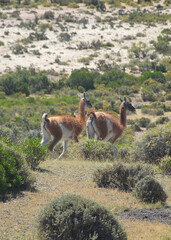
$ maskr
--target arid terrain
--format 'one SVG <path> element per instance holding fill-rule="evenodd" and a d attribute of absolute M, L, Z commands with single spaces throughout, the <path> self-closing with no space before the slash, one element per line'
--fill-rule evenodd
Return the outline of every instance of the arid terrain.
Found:
<path fill-rule="evenodd" d="M 142 72 L 135 64 L 136 61 L 149 61 L 153 55 L 157 63 L 169 57 L 164 54 L 156 53 L 151 41 L 157 41 L 157 37 L 161 34 L 164 29 L 171 29 L 171 21 L 148 23 L 132 23 L 126 20 L 129 15 L 136 11 L 145 12 L 151 14 L 156 13 L 160 16 L 167 14 L 171 14 L 171 8 L 164 6 L 160 9 L 156 8 L 157 4 L 153 6 L 143 7 L 140 9 L 124 5 L 122 9 L 106 6 L 106 11 L 102 12 L 87 7 L 83 4 L 79 4 L 79 8 L 73 8 L 57 6 L 46 7 L 44 6 L 38 6 L 38 8 L 1 8 L 0 12 L 4 17 L 0 19 L 0 76 L 10 72 L 15 71 L 18 66 L 28 68 L 33 66 L 36 70 L 47 71 L 50 81 L 58 81 L 62 75 L 69 76 L 73 70 L 84 68 L 93 69 L 103 72 L 103 67 L 110 66 L 114 68 L 116 67 L 123 71 L 136 76 L 140 76 Z M 168 195 L 165 207 L 159 203 L 155 204 L 146 204 L 135 198 L 132 194 L 113 189 L 98 188 L 92 180 L 92 174 L 95 169 L 105 167 L 113 164 L 110 162 L 88 161 L 71 156 L 68 153 L 63 159 L 57 160 L 48 155 L 47 160 L 39 165 L 39 167 L 34 173 L 36 176 L 36 190 L 32 192 L 25 191 L 8 201 L 0 202 L 0 240 L 37 240 L 34 233 L 34 221 L 35 217 L 45 204 L 49 203 L 53 199 L 71 193 L 77 194 L 90 199 L 106 207 L 119 218 L 128 235 L 128 240 L 171 240 L 171 233 L 170 229 L 171 221 L 171 183 L 169 175 L 156 174 L 156 177 L 164 187 Z M 143 114 L 141 108 L 137 108 L 136 113 L 128 116 L 128 120 L 136 120 L 145 116 L 153 122 L 159 117 L 157 115 Z M 143 102 L 140 91 L 132 96 L 132 104 L 135 106 L 149 105 L 150 101 Z M 137 58 L 129 53 L 133 46 L 141 46 L 145 55 L 141 55 Z M 143 127 L 141 132 L 135 132 L 135 138 L 137 139 L 147 130 Z M 171 112 L 167 111 L 162 115 L 171 121 Z M 171 100 L 164 101 L 169 107 Z M 47 95 L 48 99 L 54 96 Z M 160 1 L 161 6 L 164 1 Z M 71 148 L 73 144 L 69 143 Z"/>
<path fill-rule="evenodd" d="M 158 39 L 156 38 L 161 34 L 162 30 L 170 28 L 171 24 L 169 21 L 162 23 L 157 23 L 149 25 L 138 23 L 133 24 L 128 22 L 124 22 L 123 17 L 128 15 L 137 9 L 128 6 L 121 10 L 113 8 L 108 6 L 106 12 L 102 13 L 92 9 L 87 9 L 83 4 L 77 9 L 64 7 L 52 8 L 46 8 L 41 6 L 36 9 L 15 9 L 1 10 L 8 17 L 5 19 L 0 19 L 0 39 L 4 44 L 0 49 L 0 57 L 1 63 L 0 70 L 0 74 L 14 70 L 17 66 L 26 67 L 34 67 L 41 70 L 53 70 L 58 73 L 62 72 L 69 74 L 75 69 L 79 69 L 85 66 L 90 69 L 97 69 L 100 60 L 105 60 L 106 64 L 119 65 L 122 69 L 130 60 L 128 50 L 131 48 L 133 43 L 137 44 L 141 42 L 145 43 L 149 53 L 154 50 L 149 41 Z M 166 7 L 161 10 L 157 10 L 156 7 L 141 8 L 149 13 L 166 14 L 171 14 L 171 9 Z M 24 44 L 22 41 L 36 32 L 43 33 L 44 40 L 38 40 L 34 38 L 30 43 Z M 50 11 L 54 13 L 54 17 L 45 18 L 43 13 Z M 24 48 L 15 53 L 15 49 L 18 44 Z M 160 60 L 166 56 L 160 54 L 156 57 Z M 128 66 L 125 71 L 129 72 L 131 71 Z M 136 69 L 132 72 L 139 74 Z M 99 45 L 95 46 L 98 40 Z M 103 43 L 103 47 L 99 44 Z"/>

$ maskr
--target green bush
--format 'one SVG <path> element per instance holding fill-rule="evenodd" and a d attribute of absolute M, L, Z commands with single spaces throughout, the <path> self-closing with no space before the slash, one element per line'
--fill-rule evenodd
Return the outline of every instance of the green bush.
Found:
<path fill-rule="evenodd" d="M 156 99 L 156 97 L 151 89 L 147 88 L 143 88 L 145 89 L 142 89 L 142 93 L 141 94 L 143 101 L 150 101 L 154 102 Z"/>
<path fill-rule="evenodd" d="M 81 71 L 75 71 L 71 73 L 68 83 L 71 88 L 77 88 L 77 90 L 79 86 L 83 87 L 86 91 L 90 89 L 94 89 L 94 85 L 93 74 L 89 72 Z"/>
<path fill-rule="evenodd" d="M 171 175 L 171 156 L 166 156 L 162 158 L 159 164 L 159 168 L 164 174 L 168 174 Z"/>
<path fill-rule="evenodd" d="M 134 42 L 132 45 L 131 49 L 128 50 L 130 57 L 130 58 L 134 57 L 135 58 L 143 58 L 147 57 L 147 56 L 149 49 L 148 49 L 146 44 L 142 42 L 139 42 L 137 46 Z"/>
<path fill-rule="evenodd" d="M 90 200 L 85 199 L 79 196 L 73 195 L 67 195 L 57 199 L 55 199 L 45 206 L 39 213 L 35 220 L 35 224 L 37 231 L 37 235 L 39 239 L 50 240 L 54 239 L 63 240 L 92 240 L 90 239 L 102 240 L 106 239 L 111 240 L 126 240 L 127 238 L 126 233 L 123 229 L 119 222 L 115 218 L 108 210 L 96 203 Z"/>
<path fill-rule="evenodd" d="M 40 139 L 38 138 L 32 138 L 34 139 L 29 139 L 25 141 L 23 145 L 21 147 L 22 150 L 26 156 L 26 160 L 28 164 L 33 170 L 38 166 L 41 161 L 45 161 L 46 153 L 47 153 L 47 149 L 45 148 L 41 148 Z"/>
<path fill-rule="evenodd" d="M 14 72 L 4 75 L 1 77 L 0 78 L 0 89 L 8 95 L 10 95 L 18 92 L 25 93 L 27 97 L 30 93 L 34 93 L 37 91 L 43 90 L 43 88 L 46 92 L 50 92 L 53 88 L 52 83 L 50 82 L 45 74 L 41 72 L 36 72 L 34 68 L 27 69 L 23 68 L 24 69 L 18 68 L 16 72 Z"/>
<path fill-rule="evenodd" d="M 114 160 L 114 154 L 111 143 L 97 140 L 95 139 L 91 139 L 89 140 L 80 142 L 80 146 L 81 152 L 85 158 L 87 158 L 93 160 L 105 161 L 108 160 Z"/>
<path fill-rule="evenodd" d="M 94 173 L 93 177 L 93 181 L 99 186 L 97 187 L 114 188 L 118 188 L 119 190 L 126 191 L 132 191 L 132 190 L 137 182 L 138 181 L 146 176 L 153 173 L 148 170 L 148 169 L 143 167 L 140 165 L 131 165 L 127 167 L 120 163 L 117 163 L 112 166 L 108 166 L 107 168 L 101 169 L 97 169 Z"/>
<path fill-rule="evenodd" d="M 20 152 L 17 147 L 13 146 L 9 141 L 3 142 L 1 139 L 0 144 L 0 160 L 1 158 L 0 165 L 0 198 L 4 198 L 7 195 L 16 191 L 23 189 L 28 189 L 26 190 L 32 189 L 35 181 L 29 169 L 25 159 L 25 155 Z"/>
<path fill-rule="evenodd" d="M 59 37 L 60 41 L 63 41 L 61 42 L 66 41 L 70 41 L 71 39 L 71 38 L 70 34 L 66 33 L 60 33 Z"/>
<path fill-rule="evenodd" d="M 3 41 L 0 41 L 0 46 L 4 46 L 5 45 Z"/>
<path fill-rule="evenodd" d="M 143 118 L 141 118 L 137 120 L 137 124 L 141 127 L 146 128 L 150 123 L 151 122 L 149 118 L 141 117 Z"/>
<path fill-rule="evenodd" d="M 147 114 L 156 115 L 160 116 L 158 115 L 164 115 L 164 111 L 167 111 L 167 107 L 168 108 L 164 103 L 160 102 L 154 102 L 148 105 L 143 105 L 141 109 L 142 113 Z M 169 112 L 169 109 L 168 110 Z"/>
<path fill-rule="evenodd" d="M 146 24 L 149 25 L 156 23 L 154 24 L 158 23 L 157 22 L 161 24 L 162 22 L 163 24 L 166 23 L 168 20 L 168 14 L 163 14 L 159 15 L 158 13 L 150 13 L 152 12 L 148 13 L 147 11 L 142 11 L 139 9 L 140 10 L 136 10 L 127 15 L 124 15 L 123 20 L 124 21 L 130 22 L 131 24 L 140 23 Z"/>
<path fill-rule="evenodd" d="M 54 19 L 54 12 L 50 11 L 46 11 L 44 14 L 44 18 L 47 19 Z"/>
<path fill-rule="evenodd" d="M 169 93 L 165 95 L 165 99 L 167 100 L 171 100 L 171 93 Z"/>
<path fill-rule="evenodd" d="M 160 117 L 156 120 L 156 124 L 164 124 L 170 121 L 168 117 Z"/>
<path fill-rule="evenodd" d="M 152 177 L 150 176 L 146 176 L 146 177 L 142 179 L 136 184 L 135 189 L 135 196 L 140 199 L 144 202 L 151 203 L 155 203 L 160 201 L 164 203 L 166 201 L 167 197 L 167 195 L 163 189 L 159 182 Z"/>
<path fill-rule="evenodd" d="M 95 80 L 95 83 L 98 84 L 103 84 L 107 87 L 118 88 L 116 87 L 125 86 L 131 86 L 135 84 L 136 82 L 136 77 L 133 76 L 121 71 L 114 69 L 108 72 L 98 76 Z"/>
<path fill-rule="evenodd" d="M 7 19 L 8 17 L 6 13 L 0 12 L 0 19 Z M 0 4 L 1 6 L 1 2 Z"/>
<path fill-rule="evenodd" d="M 159 35 L 157 38 L 157 42 L 155 41 L 152 42 L 154 47 L 155 47 L 156 51 L 158 51 L 160 53 L 170 55 L 171 53 L 170 38 L 170 36 L 166 35 Z"/>
<path fill-rule="evenodd" d="M 139 78 L 139 80 L 142 84 L 145 80 L 151 79 L 154 80 L 159 83 L 165 83 L 166 81 L 166 79 L 163 73 L 159 72 L 155 71 L 157 72 L 144 72 L 143 75 L 142 74 Z"/>
<path fill-rule="evenodd" d="M 12 52 L 17 55 L 26 53 L 27 52 L 28 52 L 26 47 L 25 47 L 18 43 L 17 45 L 16 43 L 16 45 L 12 47 Z"/>
<path fill-rule="evenodd" d="M 15 144 L 19 142 L 17 141 L 21 141 L 21 139 L 22 139 L 27 136 L 25 135 L 27 134 L 23 133 L 23 130 L 25 130 L 24 127 L 18 127 L 15 125 L 12 126 L 10 123 L 8 126 L 2 125 L 4 126 L 0 126 L 0 139 L 3 138 L 8 138 L 9 140 L 10 141 Z"/>
<path fill-rule="evenodd" d="M 157 127 L 152 129 L 144 134 L 142 138 L 137 142 L 137 147 L 135 155 L 135 159 L 136 159 L 139 161 L 143 161 L 151 163 L 158 163 L 160 159 L 167 155 L 170 156 L 171 156 L 171 130 L 170 132 L 171 127 L 171 123 L 169 122 L 161 127 Z"/>
<path fill-rule="evenodd" d="M 75 2 L 76 3 L 82 3 L 82 0 L 51 0 L 51 3 L 56 3 L 62 6 L 65 6 L 70 5 L 70 4 Z"/>

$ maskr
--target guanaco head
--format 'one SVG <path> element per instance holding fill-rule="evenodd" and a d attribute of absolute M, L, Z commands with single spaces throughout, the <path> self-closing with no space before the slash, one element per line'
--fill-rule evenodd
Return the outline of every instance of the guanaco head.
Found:
<path fill-rule="evenodd" d="M 90 103 L 89 99 L 86 98 L 86 95 L 84 91 L 83 95 L 83 99 L 79 94 L 78 96 L 79 98 L 84 100 L 85 106 L 89 108 L 92 108 L 92 104 Z"/>
<path fill-rule="evenodd" d="M 126 100 L 126 98 L 125 96 L 123 101 L 121 98 L 119 98 L 122 104 L 122 108 L 125 108 L 123 109 L 128 110 L 132 112 L 135 112 L 135 109 L 131 103 Z"/>

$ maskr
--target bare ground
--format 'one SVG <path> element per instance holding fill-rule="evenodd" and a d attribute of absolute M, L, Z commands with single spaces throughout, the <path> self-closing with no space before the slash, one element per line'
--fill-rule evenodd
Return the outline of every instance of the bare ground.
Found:
<path fill-rule="evenodd" d="M 138 209 L 131 211 L 125 211 L 120 213 L 116 213 L 117 217 L 122 220 L 126 220 L 130 221 L 135 220 L 145 221 L 154 222 L 158 222 L 166 224 L 171 225 L 171 207 L 167 207 L 166 209 Z"/>

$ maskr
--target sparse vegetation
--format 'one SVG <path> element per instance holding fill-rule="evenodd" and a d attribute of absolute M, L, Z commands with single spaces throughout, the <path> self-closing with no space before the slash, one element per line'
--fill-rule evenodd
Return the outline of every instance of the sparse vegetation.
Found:
<path fill-rule="evenodd" d="M 164 35 L 161 35 L 157 37 L 157 41 L 153 41 L 151 42 L 154 46 L 157 52 L 158 51 L 160 53 L 166 54 L 167 55 L 171 55 L 171 49 L 170 40 L 170 36 L 166 35 L 162 36 Z"/>
<path fill-rule="evenodd" d="M 34 232 L 32 233 L 34 215 L 49 202 L 66 194 L 76 194 L 104 205 L 112 214 L 122 212 L 128 217 L 134 209 L 138 215 L 147 208 L 151 212 L 165 212 L 169 215 L 170 210 L 159 202 L 170 204 L 170 188 L 171 158 L 170 149 L 171 89 L 170 30 L 170 17 L 169 2 L 150 1 L 114 0 L 97 1 L 67 0 L 1 0 L 0 25 L 1 30 L 0 53 L 1 62 L 0 77 L 0 138 L 7 157 L 5 161 L 0 159 L 0 191 L 1 197 L 0 206 L 3 223 L 0 227 L 0 233 L 6 240 L 33 239 L 38 240 Z M 118 149 L 118 159 L 114 161 L 114 156 L 111 144 L 106 142 L 93 139 L 87 140 L 85 129 L 79 138 L 79 144 L 72 141 L 68 145 L 68 151 L 62 161 L 54 160 L 51 154 L 46 154 L 47 147 L 40 148 L 40 125 L 42 114 L 47 112 L 48 116 L 61 115 L 77 116 L 79 100 L 77 94 L 85 91 L 93 106 L 93 110 L 107 112 L 119 119 L 120 98 L 126 97 L 136 107 L 136 114 L 128 113 L 127 126 L 121 138 L 117 140 L 115 144 Z M 146 220 L 154 219 L 150 224 L 137 218 L 135 214 L 131 220 L 124 218 L 120 216 L 128 234 L 128 239 L 160 240 L 165 238 L 170 239 L 169 222 L 159 223 L 163 221 L 162 214 L 155 218 L 146 214 Z M 163 185 L 168 197 L 168 199 L 156 201 L 152 195 L 149 202 L 133 195 L 137 182 L 152 173 L 154 178 L 152 182 L 156 187 L 156 180 Z M 102 187 L 98 188 L 93 181 L 93 175 L 99 171 L 97 178 Z M 15 165 L 22 158 L 25 174 Z M 54 150 L 57 157 L 62 150 L 61 141 Z M 34 185 L 32 169 L 36 175 L 36 191 L 32 192 Z M 86 237 L 92 240 L 97 239 L 97 234 Z M 28 184 L 23 183 L 23 176 L 27 176 Z M 152 191 L 147 187 L 146 195 L 150 195 Z M 29 68 L 22 68 L 22 66 L 32 66 Z M 132 6 L 129 10 L 126 5 Z M 85 67 L 79 69 L 80 65 Z"/>

